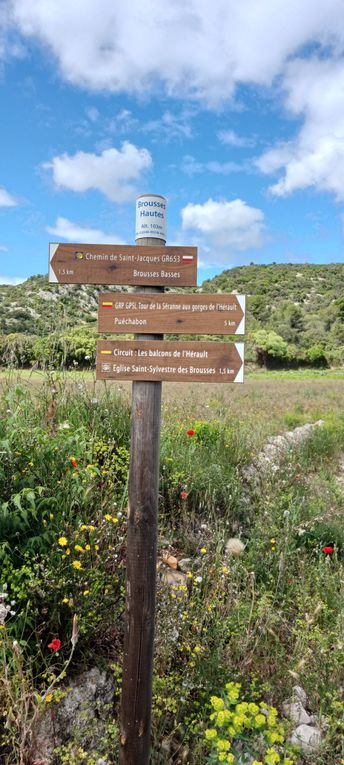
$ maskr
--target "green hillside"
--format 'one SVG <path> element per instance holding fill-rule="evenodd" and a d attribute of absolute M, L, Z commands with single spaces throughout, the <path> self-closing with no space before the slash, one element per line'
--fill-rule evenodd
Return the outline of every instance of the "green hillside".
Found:
<path fill-rule="evenodd" d="M 270 359 L 278 360 L 286 366 L 300 363 L 339 364 L 344 363 L 344 264 L 317 265 L 273 264 L 264 266 L 250 265 L 227 270 L 212 279 L 205 281 L 200 289 L 205 292 L 236 292 L 247 295 L 247 357 L 252 360 L 258 359 L 264 364 Z M 35 276 L 16 286 L 0 285 L 0 358 L 4 364 L 11 360 L 26 364 L 45 356 L 47 347 L 51 357 L 56 351 L 58 359 L 76 358 L 80 364 L 86 355 L 93 364 L 96 331 L 97 299 L 99 289 L 112 289 L 89 285 L 63 285 L 49 284 L 45 276 Z M 79 347 L 76 357 L 73 349 L 75 345 Z M 122 291 L 128 288 L 116 288 Z"/>
<path fill-rule="evenodd" d="M 202 287 L 205 292 L 229 292 L 236 291 L 247 295 L 247 333 L 249 340 L 257 330 L 262 329 L 275 332 L 288 344 L 291 355 L 298 356 L 315 347 L 322 348 L 334 360 L 343 360 L 344 332 L 344 264 L 316 265 L 282 264 L 254 265 L 240 267 L 225 271 L 216 277 L 203 283 Z"/>

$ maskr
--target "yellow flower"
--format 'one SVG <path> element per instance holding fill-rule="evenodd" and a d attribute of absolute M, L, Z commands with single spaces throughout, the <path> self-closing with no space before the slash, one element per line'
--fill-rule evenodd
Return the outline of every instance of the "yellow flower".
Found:
<path fill-rule="evenodd" d="M 88 544 L 86 544 L 85 547 L 86 551 L 89 551 L 91 548 L 92 547 Z"/>
<path fill-rule="evenodd" d="M 89 525 L 88 528 L 89 531 L 92 532 L 96 530 L 96 527 L 93 525 Z"/>
<path fill-rule="evenodd" d="M 255 721 L 258 727 L 263 726 L 266 724 L 266 719 L 264 715 L 262 714 L 257 714 L 255 717 Z"/>
<path fill-rule="evenodd" d="M 4 625 L 0 625 L 0 630 L 4 630 L 5 628 L 5 626 Z"/>
<path fill-rule="evenodd" d="M 98 551 L 99 549 L 99 545 L 97 544 L 95 544 L 95 550 Z"/>
<path fill-rule="evenodd" d="M 216 729 L 208 729 L 206 730 L 205 731 L 205 738 L 208 740 L 212 740 L 216 738 L 217 737 L 217 733 Z"/>
<path fill-rule="evenodd" d="M 64 599 L 63 597 L 62 603 L 68 604 L 69 603 L 69 599 L 65 597 Z"/>
<path fill-rule="evenodd" d="M 69 548 L 66 550 L 66 555 L 69 556 L 71 552 Z"/>
<path fill-rule="evenodd" d="M 218 750 L 227 752 L 231 747 L 231 744 L 229 740 L 225 739 L 219 739 L 216 745 Z"/>
<path fill-rule="evenodd" d="M 84 596 L 88 596 L 90 593 L 90 591 L 88 590 L 84 590 L 83 593 Z"/>
<path fill-rule="evenodd" d="M 82 526 L 81 524 L 80 530 L 83 531 L 87 530 L 88 526 L 87 528 L 87 525 L 83 524 Z"/>
<path fill-rule="evenodd" d="M 262 761 L 260 761 L 254 760 L 252 763 L 252 765 L 263 765 Z"/>
<path fill-rule="evenodd" d="M 81 545 L 77 544 L 74 547 L 75 550 L 83 553 L 84 551 L 84 549 Z"/>
<path fill-rule="evenodd" d="M 114 524 L 118 523 L 119 521 L 117 517 L 112 517 L 111 519 Z"/>
<path fill-rule="evenodd" d="M 221 698 L 214 696 L 213 695 L 210 699 L 210 702 L 214 710 L 215 709 L 217 711 L 224 709 L 224 702 Z"/>
<path fill-rule="evenodd" d="M 272 748 L 269 748 L 266 752 L 264 760 L 266 764 L 267 765 L 275 765 L 280 762 L 280 757 L 276 750 Z"/>
<path fill-rule="evenodd" d="M 50 703 L 53 699 L 53 694 L 51 693 L 49 693 L 45 698 L 46 703 Z"/>
<path fill-rule="evenodd" d="M 112 520 L 112 516 L 109 514 L 105 514 L 104 516 L 107 521 L 111 521 Z"/>
<path fill-rule="evenodd" d="M 207 550 L 207 548 L 206 547 L 202 547 L 200 550 L 201 554 L 206 554 Z"/>
<path fill-rule="evenodd" d="M 62 547 L 63 547 L 67 546 L 68 542 L 68 541 L 65 536 L 60 536 L 58 540 L 58 544 Z"/>
<path fill-rule="evenodd" d="M 72 564 L 73 568 L 77 570 L 80 570 L 82 567 L 82 565 L 80 561 L 76 560 L 74 560 Z"/>

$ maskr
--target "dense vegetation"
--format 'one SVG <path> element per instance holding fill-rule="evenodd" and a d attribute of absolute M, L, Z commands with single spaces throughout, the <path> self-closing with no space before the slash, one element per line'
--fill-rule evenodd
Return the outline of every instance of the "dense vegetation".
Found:
<path fill-rule="evenodd" d="M 284 746 L 289 722 L 277 725 L 275 718 L 296 681 L 307 691 L 310 711 L 322 721 L 324 736 L 322 749 L 311 756 L 312 765 L 338 765 L 343 759 L 344 708 L 343 599 L 343 495 L 339 460 L 344 447 L 343 390 L 340 383 L 320 379 L 291 386 L 289 382 L 251 383 L 230 395 L 230 408 L 222 386 L 199 386 L 202 396 L 186 388 L 163 406 L 164 420 L 162 428 L 156 648 L 155 653 L 152 758 L 154 765 L 233 762 L 296 763 L 306 763 L 302 756 Z M 20 379 L 4 385 L 0 401 L 0 533 L 2 620 L 1 627 L 0 730 L 2 761 L 8 765 L 30 765 L 31 724 L 48 708 L 52 715 L 68 692 L 68 679 L 82 668 L 97 664 L 116 676 L 117 693 L 106 733 L 96 753 L 85 749 L 77 735 L 55 753 L 55 765 L 93 765 L 100 756 L 108 763 L 117 763 L 118 731 L 116 723 L 122 650 L 125 583 L 126 514 L 130 411 L 126 398 L 104 386 L 70 382 L 70 377 L 48 375 L 38 388 L 31 389 Z M 321 416 L 326 420 L 306 445 L 291 448 L 280 466 L 273 463 L 260 481 L 245 479 L 245 471 L 269 435 Z M 239 700 L 255 719 L 236 715 L 229 738 L 215 735 L 221 728 L 223 698 L 230 705 Z M 261 699 L 270 721 L 262 739 L 259 733 L 264 722 L 255 710 Z M 175 580 L 167 562 L 170 556 L 184 563 Z M 78 619 L 79 638 L 71 651 L 72 615 Z M 240 753 L 251 753 L 251 759 L 242 759 Z"/>
<path fill-rule="evenodd" d="M 262 364 L 274 360 L 286 365 L 304 363 L 312 365 L 341 364 L 344 360 L 344 264 L 314 265 L 284 264 L 274 264 L 265 266 L 251 265 L 228 270 L 203 284 L 204 291 L 236 292 L 247 295 L 248 336 L 258 350 L 258 359 Z M 265 330 L 257 336 L 257 331 Z"/>
<path fill-rule="evenodd" d="M 202 290 L 206 292 L 235 292 L 248 295 L 246 344 L 247 358 L 265 366 L 341 366 L 344 361 L 344 264 L 316 265 L 275 264 L 266 266 L 251 265 L 231 269 L 203 283 Z M 94 365 L 96 334 L 97 296 L 100 288 L 90 285 L 61 285 L 49 284 L 44 276 L 31 278 L 16 287 L 0 285 L 0 363 L 4 365 L 27 366 L 66 366 L 77 365 L 85 367 Z"/>

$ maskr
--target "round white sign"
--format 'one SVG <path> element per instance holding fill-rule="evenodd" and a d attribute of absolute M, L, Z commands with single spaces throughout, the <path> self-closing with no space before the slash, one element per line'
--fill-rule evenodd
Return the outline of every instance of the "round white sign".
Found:
<path fill-rule="evenodd" d="M 153 237 L 163 239 L 166 243 L 166 216 L 167 206 L 166 199 L 162 196 L 154 194 L 146 194 L 138 197 L 136 201 L 136 228 L 135 239 L 147 237 Z"/>

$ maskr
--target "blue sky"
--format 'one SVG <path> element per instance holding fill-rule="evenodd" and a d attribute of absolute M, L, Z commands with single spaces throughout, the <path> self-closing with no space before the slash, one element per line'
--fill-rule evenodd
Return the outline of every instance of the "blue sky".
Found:
<path fill-rule="evenodd" d="M 10 283 L 47 270 L 48 241 L 134 243 L 136 195 L 148 192 L 165 195 L 168 200 L 168 243 L 199 246 L 199 281 L 233 266 L 249 263 L 294 262 L 344 262 L 344 5 L 342 0 L 253 0 L 176 0 L 168 5 L 150 0 L 115 0 L 0 0 L 0 283 Z"/>

